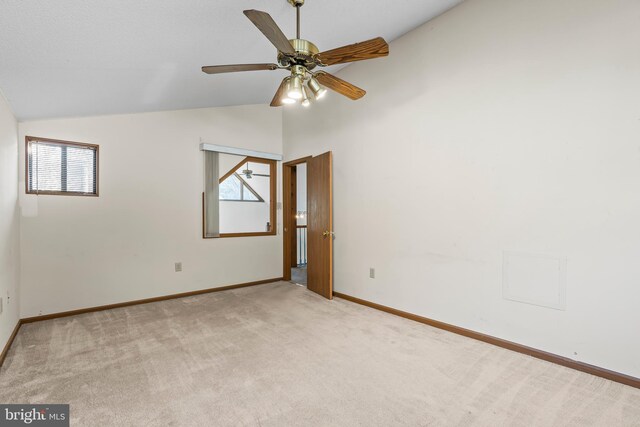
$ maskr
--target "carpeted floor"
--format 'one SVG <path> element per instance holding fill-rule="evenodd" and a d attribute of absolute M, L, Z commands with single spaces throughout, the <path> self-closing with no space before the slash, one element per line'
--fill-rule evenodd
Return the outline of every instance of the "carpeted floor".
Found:
<path fill-rule="evenodd" d="M 0 373 L 0 403 L 70 403 L 72 425 L 93 426 L 395 426 L 531 426 L 640 426 L 640 390 L 628 387 L 341 300 L 327 301 L 304 288 L 287 283 L 270 284 L 23 325 Z"/>

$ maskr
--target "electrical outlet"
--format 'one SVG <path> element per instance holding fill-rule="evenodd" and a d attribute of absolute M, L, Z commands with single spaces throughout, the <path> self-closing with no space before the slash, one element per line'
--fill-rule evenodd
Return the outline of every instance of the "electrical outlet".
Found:
<path fill-rule="evenodd" d="M 370 268 L 369 271 L 370 269 L 369 275 L 371 279 L 374 279 L 375 277 L 375 268 Z"/>
<path fill-rule="evenodd" d="M 182 262 L 176 262 L 175 265 L 175 272 L 182 272 Z"/>

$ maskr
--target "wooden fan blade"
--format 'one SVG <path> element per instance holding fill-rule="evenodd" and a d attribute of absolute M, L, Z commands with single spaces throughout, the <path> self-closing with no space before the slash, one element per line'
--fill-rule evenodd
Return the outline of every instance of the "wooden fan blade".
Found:
<path fill-rule="evenodd" d="M 319 83 L 353 100 L 361 99 L 366 93 L 366 91 L 351 84 L 337 77 L 322 71 L 315 73 L 315 77 Z"/>
<path fill-rule="evenodd" d="M 282 99 L 284 98 L 284 94 L 286 90 L 287 84 L 287 79 L 283 79 L 283 80 L 278 89 L 274 97 L 271 102 L 270 106 L 273 107 L 278 107 L 283 105 Z"/>
<path fill-rule="evenodd" d="M 244 13 L 254 24 L 271 42 L 280 52 L 290 54 L 295 54 L 293 47 L 282 31 L 268 13 L 256 10 L 245 10 Z"/>
<path fill-rule="evenodd" d="M 235 72 L 250 71 L 273 70 L 278 69 L 278 65 L 274 64 L 266 64 L 241 64 L 227 65 L 205 66 L 202 67 L 202 71 L 208 74 L 215 74 Z"/>
<path fill-rule="evenodd" d="M 319 53 L 315 56 L 316 60 L 322 65 L 326 66 L 343 63 L 372 59 L 380 57 L 388 56 L 389 52 L 389 46 L 383 38 L 379 37 L 370 40 L 345 46 L 327 51 Z"/>

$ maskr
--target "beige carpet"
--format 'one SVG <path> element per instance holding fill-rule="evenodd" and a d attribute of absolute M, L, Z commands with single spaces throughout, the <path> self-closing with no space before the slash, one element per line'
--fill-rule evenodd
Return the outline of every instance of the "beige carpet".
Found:
<path fill-rule="evenodd" d="M 95 426 L 391 426 L 398 425 L 423 426 L 567 426 L 640 426 L 640 394 L 639 390 L 528 357 L 341 300 L 327 301 L 301 287 L 284 282 L 23 325 L 0 373 L 0 403 L 70 403 L 72 425 Z"/>

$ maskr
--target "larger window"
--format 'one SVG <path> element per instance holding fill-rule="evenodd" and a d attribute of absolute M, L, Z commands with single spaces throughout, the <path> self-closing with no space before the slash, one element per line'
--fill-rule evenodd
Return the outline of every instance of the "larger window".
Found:
<path fill-rule="evenodd" d="M 213 152 L 205 152 L 205 186 L 203 218 L 203 237 L 207 238 L 220 237 L 236 237 L 276 235 L 276 161 L 260 158 Z"/>
<path fill-rule="evenodd" d="M 26 136 L 26 193 L 33 194 L 68 195 L 98 196 L 98 153 L 99 147 L 95 145 Z"/>

